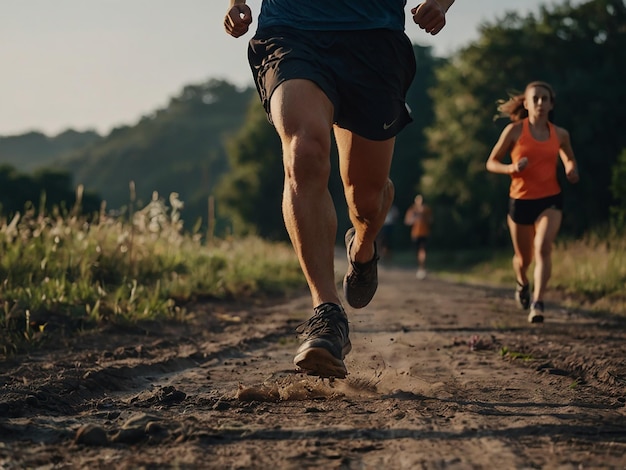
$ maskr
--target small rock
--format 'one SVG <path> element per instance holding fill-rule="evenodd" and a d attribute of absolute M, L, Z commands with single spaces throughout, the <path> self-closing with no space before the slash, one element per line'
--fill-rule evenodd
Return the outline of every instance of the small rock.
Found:
<path fill-rule="evenodd" d="M 87 424 L 80 427 L 77 432 L 75 438 L 75 442 L 78 444 L 82 444 L 92 446 L 103 446 L 108 444 L 108 438 L 105 430 L 99 427 L 89 424 Z"/>

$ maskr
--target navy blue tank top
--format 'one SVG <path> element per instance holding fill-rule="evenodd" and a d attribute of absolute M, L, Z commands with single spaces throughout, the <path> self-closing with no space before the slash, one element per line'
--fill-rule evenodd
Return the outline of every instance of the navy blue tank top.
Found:
<path fill-rule="evenodd" d="M 406 0 L 263 0 L 258 20 L 258 29 L 273 26 L 288 26 L 298 29 L 318 31 L 336 31 L 378 29 L 404 30 L 405 24 L 405 12 Z"/>

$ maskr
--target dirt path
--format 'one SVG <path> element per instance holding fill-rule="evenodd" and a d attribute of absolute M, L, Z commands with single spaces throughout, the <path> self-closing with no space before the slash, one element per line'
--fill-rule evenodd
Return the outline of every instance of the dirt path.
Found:
<path fill-rule="evenodd" d="M 353 350 L 346 359 L 349 378 L 330 383 L 296 373 L 291 361 L 298 343 L 293 329 L 309 315 L 308 297 L 302 296 L 280 305 L 239 308 L 232 305 L 203 304 L 196 308 L 190 325 L 149 325 L 142 331 L 108 331 L 100 335 L 85 335 L 63 348 L 38 352 L 0 364 L 0 469 L 45 468 L 133 469 L 138 468 L 331 469 L 626 468 L 626 322 L 561 309 L 553 299 L 547 303 L 547 322 L 542 326 L 527 325 L 524 313 L 515 308 L 509 291 L 448 283 L 433 277 L 418 282 L 410 271 L 382 267 L 379 292 L 370 307 L 349 312 Z"/>

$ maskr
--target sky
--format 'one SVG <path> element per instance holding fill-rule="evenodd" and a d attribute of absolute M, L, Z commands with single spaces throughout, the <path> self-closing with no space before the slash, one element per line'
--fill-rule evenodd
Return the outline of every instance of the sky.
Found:
<path fill-rule="evenodd" d="M 0 0 L 0 136 L 15 135 L 30 131 L 40 131 L 52 136 L 70 128 L 81 131 L 94 130 L 104 135 L 116 126 L 133 125 L 143 116 L 163 107 L 187 85 L 202 83 L 212 78 L 223 79 L 241 87 L 252 84 L 246 56 L 247 43 L 254 33 L 254 23 L 246 36 L 236 39 L 225 34 L 222 23 L 230 0 Z M 532 12 L 538 13 L 541 5 L 551 6 L 562 2 L 546 0 L 457 0 L 448 13 L 446 28 L 436 36 L 429 36 L 412 23 L 409 10 L 420 2 L 408 0 L 407 8 L 407 33 L 414 43 L 432 47 L 435 56 L 447 56 L 478 38 L 480 24 L 495 22 L 507 12 L 514 11 L 524 16 Z M 261 0 L 247 0 L 256 21 Z"/>

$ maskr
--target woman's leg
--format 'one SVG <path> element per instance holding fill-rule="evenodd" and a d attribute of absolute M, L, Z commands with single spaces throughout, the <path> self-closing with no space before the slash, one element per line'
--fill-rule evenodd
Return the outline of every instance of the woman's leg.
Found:
<path fill-rule="evenodd" d="M 549 280 L 551 276 L 552 265 L 551 258 L 552 245 L 559 231 L 562 219 L 562 211 L 555 209 L 547 209 L 540 214 L 535 224 L 534 253 L 535 258 L 534 279 L 534 285 L 533 302 L 542 301 Z"/>
<path fill-rule="evenodd" d="M 507 220 L 514 251 L 512 263 L 517 282 L 522 286 L 528 285 L 527 271 L 533 259 L 533 241 L 535 237 L 535 227 L 532 225 L 523 225 L 515 223 L 508 215 Z"/>

